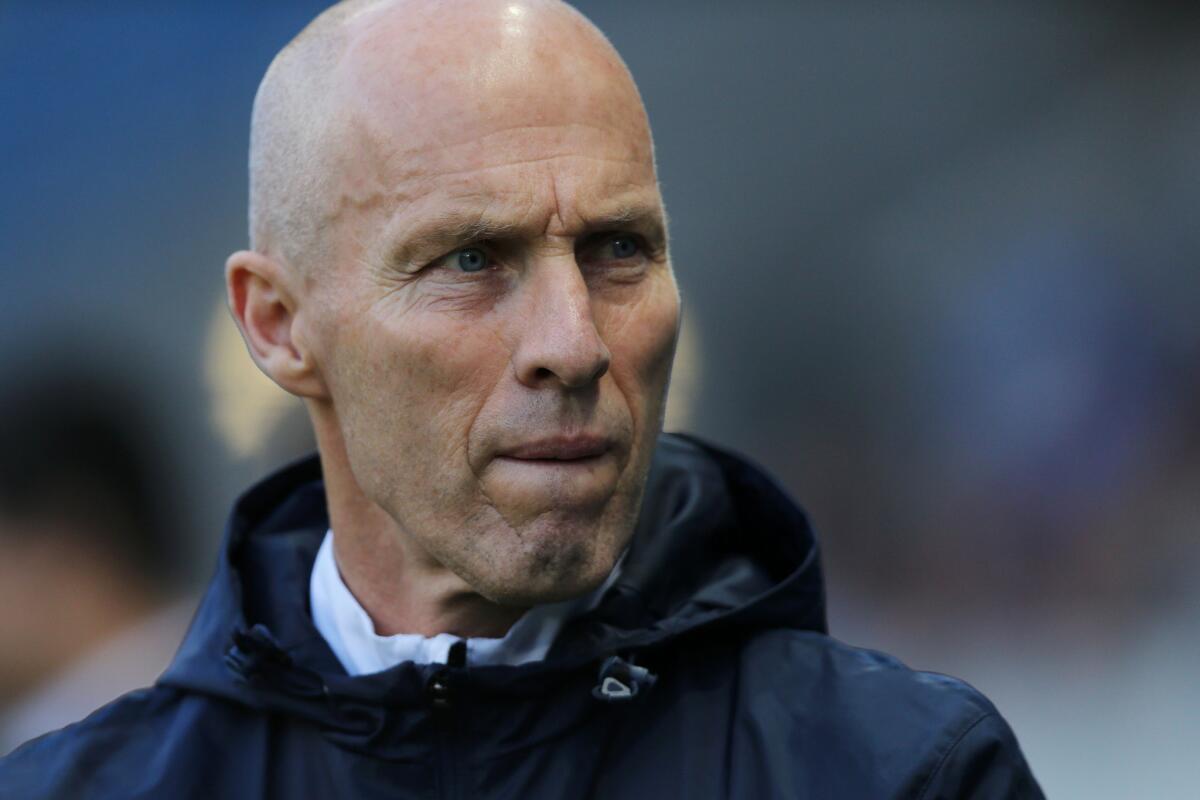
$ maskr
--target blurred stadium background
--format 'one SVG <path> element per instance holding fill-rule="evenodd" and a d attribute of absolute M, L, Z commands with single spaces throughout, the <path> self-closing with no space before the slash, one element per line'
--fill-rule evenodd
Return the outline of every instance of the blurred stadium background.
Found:
<path fill-rule="evenodd" d="M 692 430 L 745 452 L 774 471 L 809 510 L 824 538 L 832 629 L 841 639 L 893 652 L 915 667 L 957 674 L 987 692 L 1010 720 L 1049 797 L 1197 797 L 1194 757 L 1200 742 L 1200 45 L 1200 26 L 1185 4 L 990 3 L 598 2 L 577 3 L 611 37 L 637 77 L 652 118 L 687 321 L 667 427 Z M 324 3 L 5 1 L 0 6 L 0 380 L 6 390 L 85 374 L 136 400 L 110 405 L 150 467 L 137 490 L 172 503 L 153 523 L 175 561 L 148 567 L 174 578 L 137 609 L 183 607 L 209 574 L 228 504 L 250 481 L 311 446 L 301 407 L 255 373 L 223 308 L 222 261 L 246 242 L 245 149 L 252 92 L 271 57 Z M 29 628 L 3 619 L 16 614 L 55 627 L 72 605 L 38 600 L 76 591 L 44 580 L 32 590 L 18 587 L 35 565 L 10 509 L 0 522 L 0 682 L 32 659 Z M 0 721 L 37 688 L 27 680 L 0 687 Z M 11 474 L 28 472 L 16 446 L 0 452 Z M 78 409 L 94 407 L 91 389 L 66 389 Z M 59 492 L 78 497 L 77 485 L 59 476 Z M 29 429 L 10 403 L 0 415 Z"/>

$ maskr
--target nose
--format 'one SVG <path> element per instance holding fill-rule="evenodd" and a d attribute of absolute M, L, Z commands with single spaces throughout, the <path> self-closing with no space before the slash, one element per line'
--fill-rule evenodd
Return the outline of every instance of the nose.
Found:
<path fill-rule="evenodd" d="M 532 388 L 555 386 L 565 389 L 580 389 L 595 383 L 608 371 L 611 355 L 600 334 L 593 315 L 592 300 L 585 280 L 573 258 L 546 260 L 532 271 L 527 286 L 529 292 L 522 306 L 524 313 L 518 323 L 520 334 L 513 360 L 518 381 Z"/>

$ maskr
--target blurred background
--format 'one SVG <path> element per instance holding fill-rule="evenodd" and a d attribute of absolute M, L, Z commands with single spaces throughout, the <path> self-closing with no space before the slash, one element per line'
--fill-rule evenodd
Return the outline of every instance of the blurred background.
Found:
<path fill-rule="evenodd" d="M 578 2 L 613 40 L 637 77 L 652 118 L 686 320 L 667 428 L 691 430 L 742 451 L 770 468 L 811 512 L 824 541 L 832 631 L 845 641 L 892 651 L 912 666 L 960 675 L 987 693 L 1011 722 L 1049 797 L 1196 797 L 1195 756 L 1200 740 L 1200 26 L 1182 4 L 725 2 Z M 166 664 L 211 567 L 229 503 L 255 479 L 312 446 L 301 406 L 256 374 L 224 309 L 223 258 L 246 243 L 246 151 L 251 97 L 272 55 L 326 3 L 0 1 L 0 695 L 0 752 L 153 676 Z"/>

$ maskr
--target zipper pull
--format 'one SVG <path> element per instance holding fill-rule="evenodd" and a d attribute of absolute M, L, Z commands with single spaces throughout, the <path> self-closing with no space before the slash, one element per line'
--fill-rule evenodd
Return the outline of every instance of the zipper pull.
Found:
<path fill-rule="evenodd" d="M 615 655 L 606 659 L 601 665 L 598 676 L 598 682 L 592 690 L 593 697 L 607 703 L 616 703 L 629 701 L 652 688 L 657 680 L 657 676 L 644 667 L 635 665 L 633 655 L 627 660 Z"/>
<path fill-rule="evenodd" d="M 451 670 L 462 669 L 466 662 L 466 643 L 462 639 L 450 646 L 447 665 L 434 672 L 426 686 L 426 692 L 432 706 L 438 709 L 447 709 L 452 706 L 453 696 L 451 681 Z"/>
<path fill-rule="evenodd" d="M 436 709 L 446 709 L 452 706 L 452 695 L 449 680 L 449 670 L 444 667 L 435 672 L 430 678 L 426 687 L 426 692 L 432 706 Z"/>

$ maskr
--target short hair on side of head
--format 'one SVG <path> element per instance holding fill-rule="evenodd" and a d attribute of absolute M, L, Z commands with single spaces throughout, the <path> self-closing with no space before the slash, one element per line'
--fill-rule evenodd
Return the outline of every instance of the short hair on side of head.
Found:
<path fill-rule="evenodd" d="M 286 266 L 306 272 L 329 258 L 329 244 L 323 236 L 334 166 L 329 145 L 332 130 L 333 74 L 344 49 L 343 23 L 349 18 L 380 3 L 384 0 L 343 0 L 316 17 L 274 58 L 257 91 L 252 112 L 249 157 L 249 232 L 251 249 L 283 262 Z"/>

